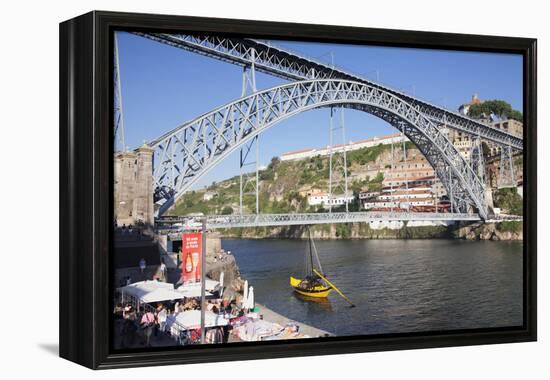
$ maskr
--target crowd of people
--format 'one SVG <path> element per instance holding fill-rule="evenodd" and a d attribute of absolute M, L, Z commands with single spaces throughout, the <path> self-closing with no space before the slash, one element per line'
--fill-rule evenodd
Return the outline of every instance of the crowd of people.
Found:
<path fill-rule="evenodd" d="M 119 340 L 116 345 L 121 348 L 130 348 L 138 346 L 151 347 L 152 339 L 165 340 L 170 337 L 182 343 L 196 343 L 200 335 L 200 329 L 195 329 L 183 337 L 186 342 L 182 342 L 182 336 L 175 335 L 171 329 L 176 316 L 180 313 L 193 310 L 200 310 L 200 301 L 196 298 L 183 298 L 183 299 L 167 302 L 159 303 L 154 306 L 147 304 L 143 305 L 138 309 L 131 303 L 117 303 L 114 309 L 115 326 Z M 245 312 L 238 304 L 236 300 L 225 299 L 211 299 L 206 301 L 206 310 L 216 314 L 220 314 L 230 318 L 237 318 L 243 316 Z M 223 338 L 216 337 L 226 341 L 229 330 L 223 329 Z"/>
<path fill-rule="evenodd" d="M 121 348 L 130 348 L 136 345 L 151 347 L 151 335 L 165 334 L 166 330 L 166 323 L 167 311 L 161 304 L 156 310 L 148 307 L 140 307 L 139 310 L 130 303 L 124 305 L 120 303 L 114 307 L 115 326 L 120 340 L 118 346 Z"/>

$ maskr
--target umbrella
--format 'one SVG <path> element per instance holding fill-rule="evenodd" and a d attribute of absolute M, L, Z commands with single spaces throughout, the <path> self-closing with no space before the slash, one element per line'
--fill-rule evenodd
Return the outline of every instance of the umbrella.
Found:
<path fill-rule="evenodd" d="M 248 296 L 248 282 L 249 281 L 245 280 L 243 292 L 243 298 L 242 303 L 243 307 L 246 307 Z"/>
<path fill-rule="evenodd" d="M 224 272 L 222 271 L 220 275 L 219 285 L 220 287 L 220 296 L 223 296 L 224 280 Z"/>
<path fill-rule="evenodd" d="M 255 307 L 254 294 L 254 288 L 251 286 L 248 293 L 248 296 L 246 308 L 248 309 L 252 309 Z"/>

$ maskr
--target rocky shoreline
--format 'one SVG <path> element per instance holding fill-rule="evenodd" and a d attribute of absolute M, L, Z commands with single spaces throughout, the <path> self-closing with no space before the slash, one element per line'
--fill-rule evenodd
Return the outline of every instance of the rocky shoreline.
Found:
<path fill-rule="evenodd" d="M 221 273 L 224 273 L 224 280 L 225 294 L 230 295 L 235 295 L 243 291 L 245 282 L 242 278 L 234 256 L 225 251 L 221 245 L 221 235 L 217 233 L 210 233 L 206 241 L 206 267 L 207 269 L 206 276 L 216 281 L 220 281 Z"/>
<path fill-rule="evenodd" d="M 502 222 L 500 223 L 476 223 L 459 227 L 455 232 L 456 238 L 470 240 L 481 240 L 504 241 L 523 241 L 523 222 Z"/>

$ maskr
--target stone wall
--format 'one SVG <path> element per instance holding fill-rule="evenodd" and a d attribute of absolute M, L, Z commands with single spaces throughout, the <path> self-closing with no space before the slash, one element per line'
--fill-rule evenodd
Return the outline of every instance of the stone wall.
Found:
<path fill-rule="evenodd" d="M 152 165 L 153 149 L 145 145 L 132 152 L 120 152 L 115 154 L 114 167 L 114 200 L 115 218 L 119 226 L 124 224 L 126 225 L 135 224 L 142 222 L 152 226 L 154 222 L 153 189 Z"/>
<path fill-rule="evenodd" d="M 132 216 L 133 212 L 133 201 L 135 189 L 135 154 L 132 152 L 123 152 L 115 155 L 114 166 L 114 203 L 115 217 L 119 225 L 126 224 L 133 224 L 134 221 Z"/>

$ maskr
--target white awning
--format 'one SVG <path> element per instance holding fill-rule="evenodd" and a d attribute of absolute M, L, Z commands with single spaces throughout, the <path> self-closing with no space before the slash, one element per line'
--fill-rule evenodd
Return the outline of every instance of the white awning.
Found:
<path fill-rule="evenodd" d="M 184 298 L 196 298 L 201 296 L 201 288 L 200 283 L 185 284 L 175 289 L 173 284 L 159 281 L 140 281 L 120 288 L 121 292 L 139 299 L 143 303 L 149 303 L 176 300 Z M 213 294 L 207 290 L 215 289 L 219 286 L 218 282 L 207 278 L 206 283 L 206 297 L 211 297 Z"/>
<path fill-rule="evenodd" d="M 191 310 L 177 314 L 175 319 L 178 324 L 184 328 L 189 329 L 200 328 L 201 318 L 201 310 Z M 229 320 L 222 315 L 218 315 L 210 311 L 205 311 L 205 327 L 211 327 L 224 326 L 228 324 Z"/>
<path fill-rule="evenodd" d="M 142 281 L 125 286 L 120 289 L 123 293 L 138 298 L 140 302 L 147 303 L 167 301 L 183 298 L 182 294 L 174 289 L 174 284 L 157 281 Z"/>
<path fill-rule="evenodd" d="M 176 290 L 177 291 L 183 291 L 181 292 L 191 291 L 194 289 L 199 289 L 199 293 L 200 292 L 201 284 L 200 282 L 197 282 L 193 283 L 187 283 L 179 286 Z M 221 284 L 217 281 L 207 278 L 206 277 L 205 284 L 205 288 L 207 292 L 212 292 L 218 289 L 220 285 Z"/>
<path fill-rule="evenodd" d="M 199 283 L 199 286 L 181 286 L 176 289 L 175 292 L 179 294 L 179 298 L 187 297 L 188 298 L 194 298 L 201 297 L 201 288 Z M 204 296 L 208 297 L 212 296 L 212 293 L 206 291 Z"/>

